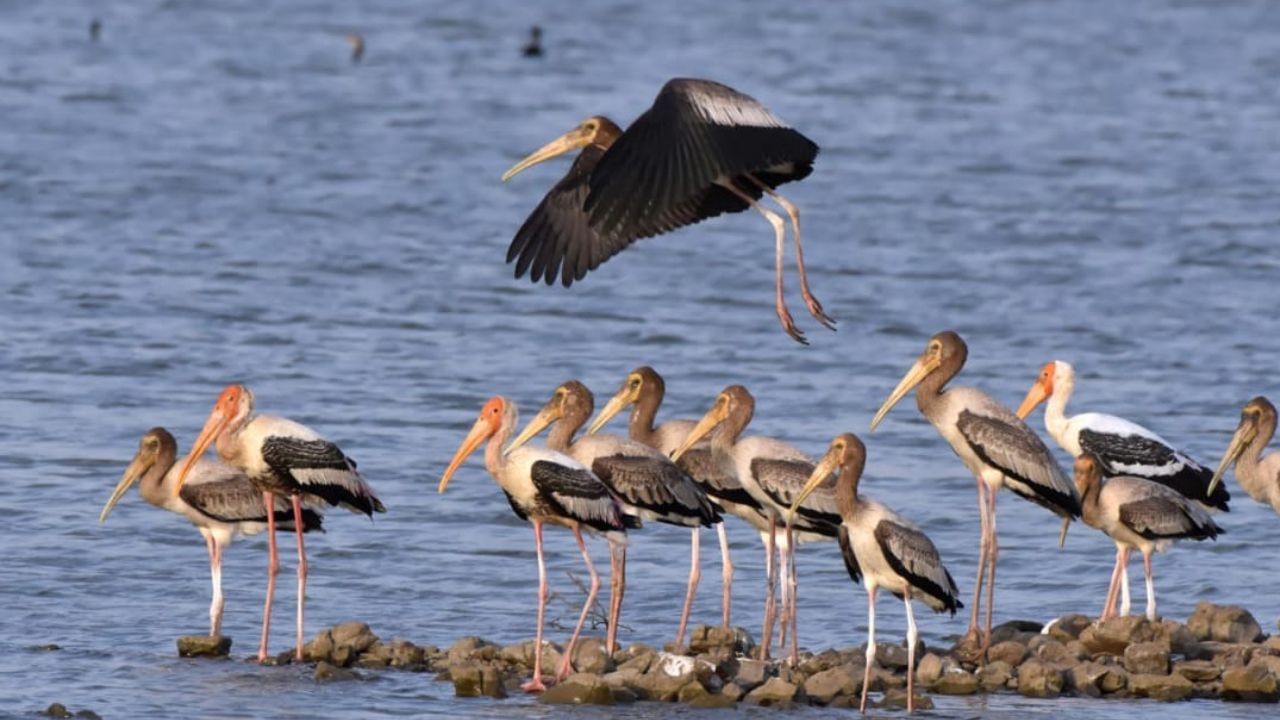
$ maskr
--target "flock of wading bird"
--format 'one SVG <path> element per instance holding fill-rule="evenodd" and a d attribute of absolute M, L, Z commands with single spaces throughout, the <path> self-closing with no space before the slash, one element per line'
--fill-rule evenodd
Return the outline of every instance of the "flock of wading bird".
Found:
<path fill-rule="evenodd" d="M 802 542 L 836 540 L 851 578 L 868 590 L 867 675 L 875 658 L 875 596 L 881 587 L 905 602 L 909 667 L 913 667 L 917 636 L 911 601 L 917 599 L 939 613 L 962 609 L 958 589 L 930 538 L 909 519 L 858 492 L 867 449 L 854 433 L 838 434 L 818 462 L 784 440 L 743 434 L 756 409 L 753 395 L 738 384 L 723 389 L 702 419 L 654 422 L 666 390 L 658 372 L 643 366 L 632 371 L 595 419 L 593 394 L 576 379 L 562 384 L 517 436 L 517 406 L 502 396 L 489 399 L 439 481 L 441 493 L 469 455 L 485 444 L 485 464 L 516 514 L 533 525 L 539 574 L 536 643 L 541 648 L 545 606 L 549 593 L 542 543 L 544 524 L 564 526 L 573 532 L 591 580 L 588 595 L 554 677 L 563 680 L 572 670 L 573 648 L 601 585 L 582 533 L 604 536 L 610 548 L 611 584 L 606 643 L 613 653 L 625 585 L 627 533 L 647 520 L 690 528 L 692 565 L 675 642 L 682 645 L 699 575 L 699 529 L 717 526 L 723 560 L 723 624 L 729 623 L 732 572 L 724 516 L 733 514 L 758 530 L 766 548 L 767 585 L 760 657 L 768 657 L 775 625 L 780 622 L 779 645 L 798 661 L 795 546 Z M 946 387 L 966 362 L 967 346 L 955 332 L 938 332 L 874 416 L 871 430 L 914 388 L 919 408 L 977 479 L 982 544 L 968 630 L 960 644 L 980 656 L 990 642 L 997 547 L 995 516 L 997 493 L 1003 486 L 1063 518 L 1061 543 L 1071 520 L 1079 518 L 1113 538 L 1118 552 L 1101 618 L 1130 612 L 1126 565 L 1134 548 L 1143 554 L 1149 619 L 1156 613 L 1151 556 L 1180 539 L 1212 539 L 1222 531 L 1207 511 L 1226 510 L 1229 496 L 1220 478 L 1234 463 L 1238 482 L 1252 497 L 1280 511 L 1280 453 L 1260 456 L 1276 429 L 1276 409 L 1262 396 L 1250 401 L 1215 474 L 1149 430 L 1119 417 L 1095 413 L 1065 416 L 1074 380 L 1072 366 L 1059 360 L 1046 364 L 1016 413 L 974 387 Z M 147 502 L 187 517 L 206 538 L 213 582 L 210 635 L 219 636 L 222 610 L 221 565 L 222 551 L 237 535 L 268 531 L 270 567 L 258 660 L 266 660 L 271 607 L 278 564 L 275 529 L 293 530 L 298 538 L 296 659 L 303 660 L 303 617 L 307 568 L 302 534 L 322 527 L 319 509 L 334 505 L 370 515 L 385 509 L 348 455 L 309 428 L 284 418 L 254 414 L 253 392 L 239 384 L 225 388 L 187 456 L 178 462 L 175 438 L 161 427 L 149 431 L 101 514 L 102 521 L 135 481 Z M 1057 443 L 1075 457 L 1073 484 L 1024 418 L 1046 399 L 1045 426 Z M 601 434 L 601 428 L 630 406 L 628 436 Z M 546 687 L 538 652 L 532 677 L 523 688 L 536 692 Z M 978 622 L 984 582 L 987 588 L 985 622 Z M 550 426 L 545 447 L 529 443 Z M 217 447 L 217 461 L 202 458 L 211 443 Z"/>

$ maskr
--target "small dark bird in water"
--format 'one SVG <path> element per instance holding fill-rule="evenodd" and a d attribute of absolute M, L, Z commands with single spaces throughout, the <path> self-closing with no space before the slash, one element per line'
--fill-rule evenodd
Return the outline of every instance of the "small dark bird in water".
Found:
<path fill-rule="evenodd" d="M 522 52 L 525 57 L 541 57 L 543 54 L 543 49 L 541 45 L 541 39 L 542 31 L 539 25 L 531 26 L 529 42 L 523 47 Z"/>
<path fill-rule="evenodd" d="M 357 63 L 361 61 L 365 50 L 365 42 L 362 36 L 357 33 L 350 33 L 346 35 L 346 39 L 351 46 L 351 59 L 352 63 Z"/>
<path fill-rule="evenodd" d="M 89 28 L 89 32 L 90 40 L 95 43 L 99 41 L 102 25 L 101 19 L 93 18 Z"/>

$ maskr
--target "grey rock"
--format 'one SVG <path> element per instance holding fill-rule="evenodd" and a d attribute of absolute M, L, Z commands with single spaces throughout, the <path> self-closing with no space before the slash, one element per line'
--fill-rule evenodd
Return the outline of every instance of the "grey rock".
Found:
<path fill-rule="evenodd" d="M 1047 626 L 1047 635 L 1065 644 L 1072 640 L 1078 639 L 1081 632 L 1092 623 L 1091 617 L 1081 614 L 1068 614 L 1054 621 Z"/>
<path fill-rule="evenodd" d="M 1042 661 L 1056 666 L 1065 667 L 1073 665 L 1083 658 L 1060 641 L 1044 636 L 1039 636 L 1041 642 L 1035 644 L 1034 650 L 1036 657 Z M 1086 651 L 1085 657 L 1089 656 Z"/>
<path fill-rule="evenodd" d="M 1238 606 L 1228 605 L 1215 605 L 1202 600 L 1197 605 L 1186 626 L 1198 639 L 1232 643 L 1252 643 L 1261 641 L 1264 637 L 1260 626 L 1252 615 L 1246 610 Z"/>
<path fill-rule="evenodd" d="M 744 659 L 740 661 L 738 672 L 734 679 L 734 683 L 738 685 L 744 690 L 748 692 L 761 685 L 767 680 L 771 673 L 771 665 L 766 661 L 751 659 Z"/>
<path fill-rule="evenodd" d="M 451 665 L 455 662 L 454 658 L 464 658 L 460 662 L 467 662 L 474 658 L 478 660 L 495 653 L 498 660 L 531 671 L 534 665 L 535 653 L 533 639 L 498 649 L 480 638 L 470 637 L 456 642 L 447 652 L 447 662 Z M 541 667 L 543 672 L 549 674 L 554 673 L 558 668 L 563 656 L 560 648 L 552 642 L 544 640 L 541 650 Z"/>
<path fill-rule="evenodd" d="M 353 670 L 333 665 L 325 661 L 321 660 L 316 665 L 313 676 L 316 683 L 323 683 L 353 681 L 362 679 L 361 675 Z"/>
<path fill-rule="evenodd" d="M 1252 663 L 1244 667 L 1235 667 L 1227 669 L 1222 675 L 1222 692 L 1223 698 L 1230 701 L 1247 702 L 1264 702 L 1271 703 L 1280 701 L 1280 690 L 1277 685 L 1277 679 L 1266 666 L 1260 663 Z"/>
<path fill-rule="evenodd" d="M 327 662 L 338 667 L 347 667 L 354 663 L 360 655 L 374 646 L 378 639 L 366 623 L 353 622 L 341 624 L 321 631 L 315 637 L 304 649 L 304 656 L 314 662 Z"/>
<path fill-rule="evenodd" d="M 184 636 L 177 639 L 177 649 L 180 657 L 226 657 L 229 653 L 232 643 L 232 638 L 225 636 L 212 637 L 203 635 Z"/>
<path fill-rule="evenodd" d="M 1002 642 L 993 643 L 987 651 L 987 659 L 989 663 L 999 661 L 1015 667 L 1021 663 L 1028 653 L 1028 649 L 1025 644 L 1014 640 L 1010 640 Z"/>
<path fill-rule="evenodd" d="M 1064 685 L 1063 673 L 1052 665 L 1036 659 L 1030 659 L 1018 667 L 1018 692 L 1026 697 L 1047 698 L 1054 698 L 1060 695 Z"/>
<path fill-rule="evenodd" d="M 650 672 L 640 675 L 634 675 L 627 678 L 625 686 L 634 692 L 640 700 L 671 702 L 677 700 L 679 692 L 689 681 L 693 679 L 692 675 L 673 677 L 661 672 Z"/>
<path fill-rule="evenodd" d="M 744 699 L 745 703 L 768 707 L 788 704 L 794 700 L 799 689 L 796 685 L 774 676 L 748 693 Z"/>
<path fill-rule="evenodd" d="M 101 716 L 93 710 L 87 709 L 81 709 L 75 713 L 74 717 L 84 720 L 102 720 Z"/>
<path fill-rule="evenodd" d="M 501 648 L 491 642 L 475 636 L 467 636 L 456 641 L 447 651 L 447 661 L 449 666 L 474 660 L 489 660 L 501 655 Z M 532 651 L 527 655 L 528 661 L 527 666 L 532 668 Z M 532 648 L 532 642 L 528 642 L 529 647 Z"/>
<path fill-rule="evenodd" d="M 940 677 L 944 670 L 944 664 L 942 656 L 932 653 L 926 653 L 918 662 L 916 670 L 916 681 L 925 687 L 931 687 L 934 682 Z"/>
<path fill-rule="evenodd" d="M 698 697 L 689 702 L 690 707 L 702 709 L 727 709 L 736 707 L 737 703 L 737 699 L 721 692 L 720 694 L 709 694 Z"/>
<path fill-rule="evenodd" d="M 730 683 L 725 685 L 720 694 L 733 700 L 734 703 L 739 702 L 745 695 L 747 691 L 745 690 L 739 685 L 735 683 Z"/>
<path fill-rule="evenodd" d="M 1164 642 L 1158 641 L 1132 643 L 1124 650 L 1124 667 L 1130 674 L 1156 674 L 1163 675 L 1169 673 L 1170 654 L 1168 646 Z"/>
<path fill-rule="evenodd" d="M 817 673 L 807 678 L 803 685 L 806 696 L 819 705 L 826 705 L 832 702 L 837 696 L 858 693 L 860 689 L 861 673 L 853 665 L 839 665 Z"/>
<path fill-rule="evenodd" d="M 697 625 L 692 630 L 689 641 L 689 650 L 694 654 L 706 652 L 714 648 L 728 648 L 737 654 L 749 655 L 755 649 L 755 644 L 750 634 L 744 628 L 703 625 Z"/>
<path fill-rule="evenodd" d="M 599 675 L 587 673 L 572 674 L 562 682 L 550 687 L 539 696 L 538 702 L 546 704 L 575 705 L 579 704 L 600 705 L 612 705 L 616 701 L 610 687 Z"/>
<path fill-rule="evenodd" d="M 1163 701 L 1176 701 L 1185 699 L 1191 696 L 1194 690 L 1194 686 L 1190 680 L 1179 674 L 1164 675 L 1150 674 L 1130 674 L 1128 680 L 1128 687 L 1135 695 Z"/>
<path fill-rule="evenodd" d="M 1078 693 L 1092 697 L 1100 697 L 1103 693 L 1101 686 L 1101 681 L 1108 671 L 1104 665 L 1096 662 L 1082 662 L 1075 665 L 1066 671 L 1064 678 L 1067 687 Z"/>
<path fill-rule="evenodd" d="M 1153 625 L 1143 616 L 1127 616 L 1114 618 L 1088 626 L 1080 634 L 1079 639 L 1091 653 L 1104 653 L 1121 656 L 1128 645 L 1133 643 L 1155 640 L 1155 631 Z"/>
<path fill-rule="evenodd" d="M 1174 663 L 1172 670 L 1174 673 L 1182 675 L 1192 681 L 1197 683 L 1214 681 L 1221 677 L 1222 668 L 1207 660 L 1185 660 Z"/>
<path fill-rule="evenodd" d="M 930 686 L 930 690 L 935 693 L 947 695 L 970 695 L 976 693 L 979 688 L 978 678 L 958 667 L 954 667 L 942 673 L 940 677 Z"/>
<path fill-rule="evenodd" d="M 1111 694 L 1119 692 L 1128 687 L 1129 676 L 1127 672 L 1122 668 L 1115 666 L 1108 666 L 1105 673 L 1100 679 L 1098 684 L 1104 694 Z"/>
<path fill-rule="evenodd" d="M 897 672 L 906 670 L 908 663 L 908 654 L 906 646 L 891 644 L 877 643 L 875 650 L 875 663 L 880 667 Z"/>
<path fill-rule="evenodd" d="M 614 662 L 607 652 L 605 639 L 596 637 L 581 638 L 573 649 L 572 667 L 578 672 L 599 675 L 610 672 L 614 669 Z"/>
<path fill-rule="evenodd" d="M 984 691 L 991 692 L 1005 688 L 1010 680 L 1014 677 L 1014 666 L 1005 660 L 993 660 L 980 668 L 977 673 L 979 684 Z"/>
<path fill-rule="evenodd" d="M 506 697 L 505 683 L 495 667 L 490 664 L 484 664 L 474 661 L 466 661 L 452 665 L 449 671 L 457 697 L 486 697 L 501 698 Z"/>
<path fill-rule="evenodd" d="M 702 684 L 695 680 L 691 680 L 682 687 L 680 689 L 677 694 L 677 701 L 686 704 L 691 704 L 703 697 L 712 695 Z"/>
<path fill-rule="evenodd" d="M 1228 643 L 1215 641 L 1204 641 L 1199 643 L 1185 656 L 1189 659 L 1208 660 L 1223 668 L 1248 665 L 1255 651 L 1260 649 L 1261 645 Z"/>
<path fill-rule="evenodd" d="M 49 717 L 56 718 L 69 718 L 73 716 L 66 706 L 60 703 L 53 703 L 40 713 Z"/>
<path fill-rule="evenodd" d="M 1183 624 L 1171 620 L 1163 619 L 1154 626 L 1154 640 L 1164 642 L 1173 654 L 1185 655 L 1194 649 L 1198 642 L 1198 638 Z"/>
<path fill-rule="evenodd" d="M 1041 632 L 1043 625 L 1032 621 L 1015 620 L 1003 623 L 992 629 L 991 642 L 993 644 L 1010 640 L 1016 640 L 1026 644 L 1033 637 Z"/>
<path fill-rule="evenodd" d="M 902 710 L 907 708 L 907 694 L 905 689 L 892 689 L 885 692 L 881 700 L 872 704 L 876 709 L 891 710 Z M 919 710 L 931 710 L 935 707 L 931 698 L 926 695 L 915 695 L 914 700 L 914 709 Z"/>

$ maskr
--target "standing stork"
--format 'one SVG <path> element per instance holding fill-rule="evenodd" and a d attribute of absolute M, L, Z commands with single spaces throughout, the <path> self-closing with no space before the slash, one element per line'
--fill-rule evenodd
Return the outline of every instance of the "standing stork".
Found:
<path fill-rule="evenodd" d="M 828 450 L 788 509 L 788 524 L 794 521 L 796 512 L 807 497 L 837 471 L 836 500 L 841 518 L 838 539 L 848 573 L 855 583 L 861 578 L 868 595 L 868 636 L 860 711 L 865 713 L 871 669 L 875 659 L 875 606 L 877 589 L 883 587 L 904 601 L 908 623 L 907 710 L 914 711 L 914 655 L 918 636 L 912 609 L 913 592 L 936 612 L 950 612 L 952 616 L 962 607 L 955 582 L 943 564 L 935 545 L 916 525 L 884 505 L 858 494 L 859 481 L 865 465 L 866 449 L 861 440 L 850 432 L 833 438 Z"/>
<path fill-rule="evenodd" d="M 668 420 L 655 428 L 655 416 L 665 397 L 665 380 L 652 367 L 642 366 L 632 371 L 614 396 L 599 413 L 588 429 L 588 434 L 595 434 L 616 415 L 629 406 L 633 406 L 629 421 L 629 437 L 656 449 L 669 457 L 693 429 L 696 421 L 680 419 Z M 698 446 L 690 449 L 680 456 L 677 464 L 706 494 L 721 511 L 743 519 L 759 531 L 763 541 L 769 529 L 768 517 L 763 507 L 743 488 L 735 476 L 720 469 L 712 460 L 708 442 L 699 442 Z M 722 556 L 722 622 L 725 627 L 730 627 L 731 587 L 734 569 L 730 556 L 725 522 L 716 525 Z"/>
<path fill-rule="evenodd" d="M 267 515 L 264 499 L 242 471 L 219 462 L 201 459 L 196 462 L 184 487 L 175 495 L 177 444 L 172 434 L 161 426 L 149 430 L 140 440 L 138 450 L 100 514 L 100 523 L 104 523 L 115 506 L 136 481 L 142 498 L 151 505 L 185 517 L 196 527 L 204 538 L 209 556 L 212 590 L 209 637 L 220 637 L 224 603 L 221 568 L 223 551 L 239 536 L 257 534 L 266 529 Z M 294 531 L 294 520 L 287 502 L 275 498 L 273 513 L 277 528 L 284 531 Z M 322 530 L 322 515 L 311 508 L 303 508 L 303 532 Z"/>
<path fill-rule="evenodd" d="M 539 576 L 539 588 L 533 677 L 521 687 L 528 692 L 540 692 L 546 689 L 541 673 L 543 622 L 549 591 L 543 554 L 542 533 L 544 524 L 560 525 L 573 531 L 591 579 L 588 595 L 571 638 L 565 649 L 556 679 L 561 681 L 569 675 L 574 646 L 599 589 L 599 579 L 582 536 L 583 529 L 604 535 L 611 544 L 625 544 L 624 516 L 617 500 L 603 483 L 581 463 L 561 453 L 538 447 L 503 447 L 518 423 L 518 411 L 515 403 L 496 395 L 486 402 L 473 426 L 449 464 L 440 482 L 438 492 L 443 493 L 453 475 L 471 453 L 487 440 L 485 467 L 504 492 L 516 516 L 533 524 Z"/>
<path fill-rule="evenodd" d="M 1277 425 L 1277 409 L 1266 397 L 1258 396 L 1249 401 L 1242 410 L 1240 422 L 1220 463 L 1211 481 L 1210 492 L 1215 490 L 1229 466 L 1235 465 L 1235 478 L 1240 485 L 1255 501 L 1270 505 L 1276 513 L 1280 515 L 1280 453 L 1270 453 L 1263 457 L 1261 453 L 1274 436 Z"/>
<path fill-rule="evenodd" d="M 511 448 L 519 448 L 551 424 L 555 424 L 548 437 L 547 448 L 568 455 L 592 470 L 621 502 L 625 514 L 638 520 L 648 520 L 691 528 L 691 563 L 686 595 L 676 638 L 677 645 L 683 645 L 687 623 L 700 575 L 699 529 L 721 521 L 719 513 L 703 491 L 664 454 L 647 445 L 612 435 L 587 435 L 574 440 L 573 436 L 588 420 L 594 409 L 594 396 L 581 382 L 570 380 L 557 387 L 549 400 L 512 443 Z M 611 594 L 607 649 L 611 654 L 615 649 L 618 623 L 625 586 L 626 546 L 611 546 Z"/>
<path fill-rule="evenodd" d="M 288 498 L 292 505 L 298 555 L 295 660 L 303 660 L 304 613 L 307 566 L 303 536 L 303 504 L 314 505 L 324 503 L 372 516 L 372 512 L 385 512 L 384 506 L 358 472 L 355 463 L 334 444 L 307 427 L 286 418 L 254 414 L 254 395 L 245 385 L 233 384 L 224 389 L 179 471 L 174 493 L 179 493 L 196 462 L 213 442 L 222 461 L 243 471 L 262 495 L 265 506 L 274 506 L 276 498 Z M 279 561 L 275 536 L 275 520 L 272 514 L 267 516 L 269 557 L 268 582 L 258 660 L 266 661 L 271 610 Z"/>
<path fill-rule="evenodd" d="M 1100 461 L 1086 453 L 1074 461 L 1075 485 L 1081 497 L 1084 524 L 1100 530 L 1112 538 L 1117 548 L 1116 562 L 1100 621 L 1115 617 L 1115 606 L 1122 569 L 1127 564 L 1131 550 L 1138 549 L 1143 555 L 1147 597 L 1146 616 L 1149 621 L 1156 621 L 1156 604 L 1151 559 L 1152 552 L 1162 552 L 1179 539 L 1212 539 L 1224 532 L 1202 506 L 1164 485 L 1138 477 L 1116 476 L 1103 481 Z"/>
<path fill-rule="evenodd" d="M 507 262 L 516 261 L 516 278 L 529 271 L 532 282 L 554 283 L 558 274 L 566 288 L 638 239 L 658 235 L 720 215 L 754 208 L 770 222 L 775 232 L 775 310 L 784 329 L 794 339 L 805 344 L 804 334 L 796 327 L 783 298 L 783 262 L 786 222 L 758 202 L 766 193 L 782 207 L 791 220 L 802 295 L 811 314 L 825 327 L 834 330 L 834 323 L 810 291 L 800 238 L 798 208 L 774 191 L 780 184 L 805 178 L 811 171 L 819 146 L 778 118 L 757 100 L 720 83 L 694 79 L 672 79 L 664 85 L 652 105 L 624 131 L 607 117 L 594 116 L 520 161 L 503 175 L 503 182 L 533 165 L 578 148 L 584 148 L 566 176 L 547 194 L 518 231 L 507 252 Z"/>
<path fill-rule="evenodd" d="M 760 659 L 768 657 L 775 617 L 774 595 L 780 571 L 784 583 L 782 593 L 784 628 L 789 620 L 792 640 L 791 657 L 794 664 L 798 659 L 798 650 L 796 606 L 795 544 L 799 542 L 836 539 L 841 520 L 835 500 L 834 483 L 827 483 L 812 491 L 804 504 L 799 506 L 797 519 L 781 533 L 783 540 L 778 566 L 772 561 L 778 544 L 779 524 L 814 469 L 814 462 L 801 451 L 782 441 L 762 436 L 740 437 L 754 415 L 755 399 L 745 387 L 735 384 L 722 391 L 709 411 L 700 419 L 673 456 L 677 460 L 712 431 L 710 446 L 713 461 L 725 472 L 733 474 L 744 489 L 768 511 L 769 527 L 766 537 L 767 561 L 767 590 Z"/>
<path fill-rule="evenodd" d="M 1165 485 L 1210 510 L 1228 511 L 1229 493 L 1225 487 L 1209 492 L 1212 472 L 1147 428 L 1122 418 L 1102 413 L 1082 413 L 1067 418 L 1065 411 L 1074 388 L 1075 371 L 1069 363 L 1055 360 L 1045 364 L 1017 410 L 1019 418 L 1025 419 L 1038 405 L 1048 400 L 1044 414 L 1046 430 L 1059 446 L 1075 458 L 1087 453 L 1098 459 L 1103 476 L 1127 476 L 1138 477 Z M 1129 615 L 1130 595 L 1127 568 L 1121 567 L 1121 615 Z"/>
<path fill-rule="evenodd" d="M 948 442 L 977 480 L 981 530 L 978 571 L 969 626 L 963 642 L 974 645 L 978 639 L 978 617 L 984 579 L 989 581 L 984 629 L 979 650 L 984 652 L 990 643 L 997 555 L 996 518 L 997 491 L 1004 487 L 1064 518 L 1063 535 L 1068 521 L 1080 516 L 1080 504 L 1076 491 L 1042 440 L 1015 414 L 976 387 L 943 387 L 961 371 L 967 358 L 967 346 L 959 335 L 949 330 L 933 335 L 924 351 L 876 413 L 870 425 L 873 432 L 890 410 L 916 386 L 917 408 Z"/>

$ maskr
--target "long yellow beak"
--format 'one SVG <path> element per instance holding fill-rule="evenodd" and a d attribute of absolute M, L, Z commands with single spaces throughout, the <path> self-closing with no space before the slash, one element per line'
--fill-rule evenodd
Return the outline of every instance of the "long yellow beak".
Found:
<path fill-rule="evenodd" d="M 612 397 L 587 428 L 587 435 L 593 435 L 633 401 L 630 388 L 624 386 L 619 392 Z"/>
<path fill-rule="evenodd" d="M 1029 389 L 1018 409 L 1016 414 L 1021 419 L 1025 419 L 1036 407 L 1047 399 L 1049 395 L 1044 386 L 1038 379 Z"/>
<path fill-rule="evenodd" d="M 788 509 L 786 521 L 789 527 L 793 524 L 796 511 L 807 497 L 823 482 L 830 476 L 838 464 L 833 450 L 829 449 L 819 462 L 801 490 Z"/>
<path fill-rule="evenodd" d="M 585 146 L 591 142 L 589 135 L 580 127 L 575 127 L 574 129 L 545 145 L 523 159 L 504 173 L 501 179 L 505 182 L 515 175 L 532 166 L 560 155 Z"/>
<path fill-rule="evenodd" d="M 534 416 L 520 433 L 507 447 L 506 452 L 511 452 L 535 437 L 544 429 L 559 419 L 561 414 L 558 400 L 553 399 Z"/>
<path fill-rule="evenodd" d="M 930 373 L 938 367 L 940 361 L 937 356 L 925 353 L 916 361 L 882 405 L 871 422 L 870 428 L 873 432 L 878 425 L 892 408 Z"/>
<path fill-rule="evenodd" d="M 140 477 L 150 468 L 152 461 L 140 454 L 135 456 L 121 478 L 100 514 L 99 520 L 100 524 L 105 521 L 112 510 L 133 484 Z"/>
<path fill-rule="evenodd" d="M 1212 495 L 1225 473 L 1239 458 L 1256 434 L 1256 429 L 1252 422 L 1245 420 L 1239 425 L 1224 455 L 1209 484 L 1207 494 Z"/>
<path fill-rule="evenodd" d="M 1060 531 L 1059 544 L 1060 549 L 1064 547 L 1067 534 L 1072 521 L 1072 518 L 1068 516 L 1063 518 L 1062 526 Z"/>
<path fill-rule="evenodd" d="M 202 457 L 208 447 L 225 428 L 231 419 L 216 407 L 208 418 L 201 432 L 189 452 L 181 463 L 178 478 L 174 485 L 173 495 L 177 496 L 196 460 Z"/>
<path fill-rule="evenodd" d="M 714 406 L 702 417 L 682 443 L 671 455 L 672 462 L 678 461 L 680 457 L 722 422 L 727 416 L 727 403 L 718 400 Z"/>
<path fill-rule="evenodd" d="M 451 460 L 438 486 L 438 493 L 443 494 L 452 477 L 467 458 L 477 448 L 492 434 L 492 429 L 483 417 L 476 421 Z"/>

